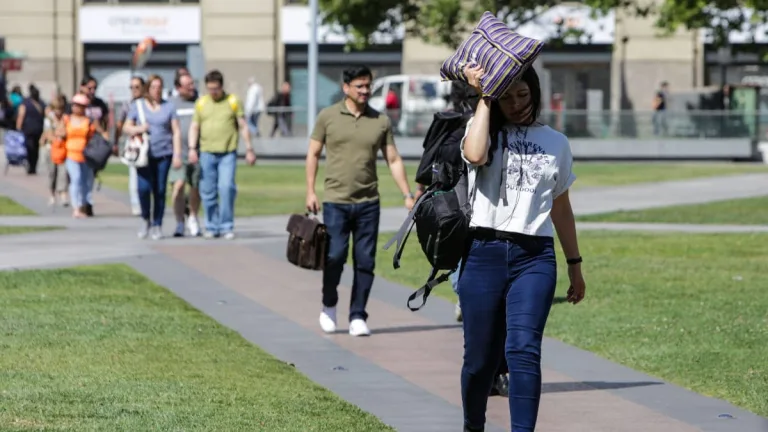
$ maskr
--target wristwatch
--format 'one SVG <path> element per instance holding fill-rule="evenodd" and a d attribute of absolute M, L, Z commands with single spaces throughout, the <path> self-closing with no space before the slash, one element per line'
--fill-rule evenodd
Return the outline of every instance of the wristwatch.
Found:
<path fill-rule="evenodd" d="M 409 199 L 414 199 L 415 197 L 413 193 L 411 192 L 408 193 L 403 195 L 403 198 L 406 199 L 411 198 Z"/>
<path fill-rule="evenodd" d="M 566 261 L 568 265 L 574 265 L 579 264 L 583 262 L 583 260 L 581 256 L 580 256 L 576 258 L 567 259 Z"/>

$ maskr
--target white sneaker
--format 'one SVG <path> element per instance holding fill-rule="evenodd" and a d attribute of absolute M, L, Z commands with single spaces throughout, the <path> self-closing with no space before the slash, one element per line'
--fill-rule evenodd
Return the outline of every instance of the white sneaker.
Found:
<path fill-rule="evenodd" d="M 457 322 L 461 322 L 463 321 L 463 317 L 461 308 L 460 303 L 457 302 L 455 306 L 455 317 Z"/>
<path fill-rule="evenodd" d="M 319 320 L 320 325 L 323 331 L 327 333 L 334 333 L 336 330 L 336 307 L 324 307 L 320 315 Z"/>
<path fill-rule="evenodd" d="M 200 235 L 200 227 L 197 218 L 193 217 L 188 217 L 187 220 L 187 228 L 191 236 L 196 237 Z"/>
<path fill-rule="evenodd" d="M 139 207 L 132 207 L 132 211 L 131 211 L 133 216 L 140 216 L 141 214 L 141 208 Z"/>
<path fill-rule="evenodd" d="M 137 235 L 139 239 L 145 239 L 148 237 L 150 229 L 149 223 L 145 221 L 142 221 L 138 230 Z"/>
<path fill-rule="evenodd" d="M 160 240 L 163 238 L 163 234 L 160 226 L 155 226 L 150 229 L 150 236 L 152 240 Z"/>
<path fill-rule="evenodd" d="M 234 232 L 228 232 L 224 235 L 224 239 L 227 240 L 233 240 L 237 237 L 236 236 Z"/>
<path fill-rule="evenodd" d="M 218 237 L 218 235 L 217 234 L 212 232 L 206 231 L 203 236 L 206 239 L 214 239 Z"/>
<path fill-rule="evenodd" d="M 349 329 L 349 334 L 353 336 L 369 336 L 371 332 L 370 331 L 365 321 L 361 319 L 355 319 L 350 322 Z"/>

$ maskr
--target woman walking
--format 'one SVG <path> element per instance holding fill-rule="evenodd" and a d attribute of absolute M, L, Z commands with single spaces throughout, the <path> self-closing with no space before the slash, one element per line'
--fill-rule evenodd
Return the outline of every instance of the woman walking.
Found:
<path fill-rule="evenodd" d="M 568 264 L 569 280 L 568 301 L 575 304 L 584 299 L 585 285 L 580 266 L 581 260 L 568 190 L 575 178 L 572 172 L 572 156 L 567 137 L 538 121 L 541 104 L 541 89 L 535 69 L 529 68 L 517 82 L 497 101 L 481 99 L 467 128 L 462 145 L 462 155 L 469 167 L 469 185 L 473 210 L 471 222 L 472 235 L 458 284 L 458 291 L 463 317 L 465 349 L 461 380 L 465 432 L 484 431 L 487 401 L 500 360 L 500 354 L 504 352 L 510 375 L 509 404 L 512 432 L 532 432 L 536 426 L 541 390 L 541 346 L 544 329 L 555 292 L 557 270 L 553 238 L 556 231 Z M 467 67 L 464 72 L 472 86 L 479 90 L 483 71 L 478 67 Z"/>
<path fill-rule="evenodd" d="M 119 142 L 122 134 L 123 126 L 130 110 L 131 105 L 137 100 L 144 97 L 146 89 L 146 84 L 143 78 L 139 76 L 135 76 L 131 78 L 130 84 L 131 102 L 125 102 L 118 120 L 115 137 L 114 148 L 119 151 Z M 131 211 L 134 216 L 141 216 L 141 211 L 140 202 L 138 194 L 138 177 L 136 168 L 131 166 L 129 169 L 129 194 L 131 205 Z"/>
<path fill-rule="evenodd" d="M 107 133 L 101 129 L 99 123 L 91 121 L 85 112 L 91 100 L 85 95 L 80 93 L 73 96 L 71 103 L 71 114 L 63 116 L 58 126 L 56 134 L 58 138 L 64 140 L 66 151 L 66 166 L 70 181 L 70 197 L 73 207 L 73 217 L 78 218 L 88 217 L 88 208 L 93 208 L 92 193 L 94 178 L 94 173 L 92 169 L 86 162 L 83 152 L 88 142 L 95 133 L 100 133 L 107 140 Z"/>
<path fill-rule="evenodd" d="M 178 168 L 182 167 L 181 152 L 181 136 L 179 124 L 173 104 L 163 99 L 163 79 L 156 75 L 151 75 L 147 81 L 147 90 L 144 97 L 133 101 L 122 132 L 132 137 L 148 134 L 149 148 L 148 165 L 137 168 L 139 197 L 141 208 L 142 223 L 138 233 L 139 238 L 150 236 L 154 240 L 162 239 L 162 224 L 165 208 L 168 177 L 171 166 Z"/>
<path fill-rule="evenodd" d="M 29 92 L 29 97 L 23 100 L 19 106 L 16 119 L 16 129 L 25 135 L 25 145 L 27 149 L 27 175 L 36 175 L 41 137 L 44 129 L 45 109 L 44 105 L 40 98 L 40 93 L 36 86 L 30 85 L 28 90 Z"/>
<path fill-rule="evenodd" d="M 65 101 L 63 96 L 59 95 L 49 104 L 49 115 L 45 118 L 44 125 L 44 132 L 40 144 L 45 148 L 44 157 L 46 163 L 49 181 L 50 198 L 49 202 L 51 206 L 56 205 L 57 197 L 60 205 L 67 207 L 69 203 L 67 190 L 69 186 L 69 179 L 65 163 L 66 161 L 66 143 L 56 136 L 55 132 L 63 120 L 65 107 Z"/>

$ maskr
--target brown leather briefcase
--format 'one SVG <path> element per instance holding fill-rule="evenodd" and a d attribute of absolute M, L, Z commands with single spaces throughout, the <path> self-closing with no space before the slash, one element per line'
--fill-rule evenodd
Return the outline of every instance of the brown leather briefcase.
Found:
<path fill-rule="evenodd" d="M 325 265 L 328 243 L 328 237 L 326 226 L 314 217 L 308 215 L 292 214 L 289 219 L 287 229 L 289 236 L 286 255 L 289 262 L 299 267 L 314 270 L 323 270 Z"/>

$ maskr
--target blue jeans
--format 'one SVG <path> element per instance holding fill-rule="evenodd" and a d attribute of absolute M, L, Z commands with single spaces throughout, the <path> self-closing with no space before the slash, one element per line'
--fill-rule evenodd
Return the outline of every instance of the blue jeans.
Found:
<path fill-rule="evenodd" d="M 218 153 L 201 152 L 199 160 L 201 170 L 199 190 L 205 214 L 205 227 L 207 232 L 217 235 L 232 232 L 234 228 L 234 205 L 237 193 L 235 179 L 237 160 L 237 152 Z"/>
<path fill-rule="evenodd" d="M 255 112 L 257 113 L 252 113 L 246 116 L 250 132 L 253 136 L 258 137 L 260 136 L 259 126 L 258 124 L 261 112 Z"/>
<path fill-rule="evenodd" d="M 323 203 L 323 221 L 327 228 L 330 240 L 327 259 L 323 274 L 322 302 L 325 307 L 335 307 L 338 301 L 338 287 L 349 250 L 350 233 L 353 241 L 353 262 L 354 272 L 350 305 L 349 320 L 360 319 L 367 320 L 366 306 L 374 278 L 375 261 L 380 217 L 380 204 L 378 200 L 365 203 L 349 204 Z"/>
<path fill-rule="evenodd" d="M 162 226 L 166 202 L 166 192 L 168 176 L 172 160 L 171 156 L 157 158 L 149 157 L 147 166 L 136 168 L 137 176 L 137 186 L 141 211 L 141 217 L 146 221 L 151 221 L 152 226 Z"/>
<path fill-rule="evenodd" d="M 486 419 L 487 398 L 503 352 L 506 358 L 510 375 L 509 394 L 509 405 L 512 432 L 533 432 L 537 419 L 541 390 L 541 372 L 540 361 L 543 333 L 554 295 L 556 283 L 556 263 L 552 238 L 515 235 L 514 240 L 474 239 L 465 258 L 465 266 L 459 282 L 459 294 L 463 315 L 465 350 L 461 378 L 462 395 L 465 425 L 471 429 L 483 429 Z"/>
<path fill-rule="evenodd" d="M 92 192 L 94 181 L 94 171 L 84 162 L 77 162 L 67 158 L 65 162 L 66 168 L 70 179 L 69 190 L 71 203 L 73 207 L 78 208 L 87 205 L 93 205 L 92 198 Z"/>

